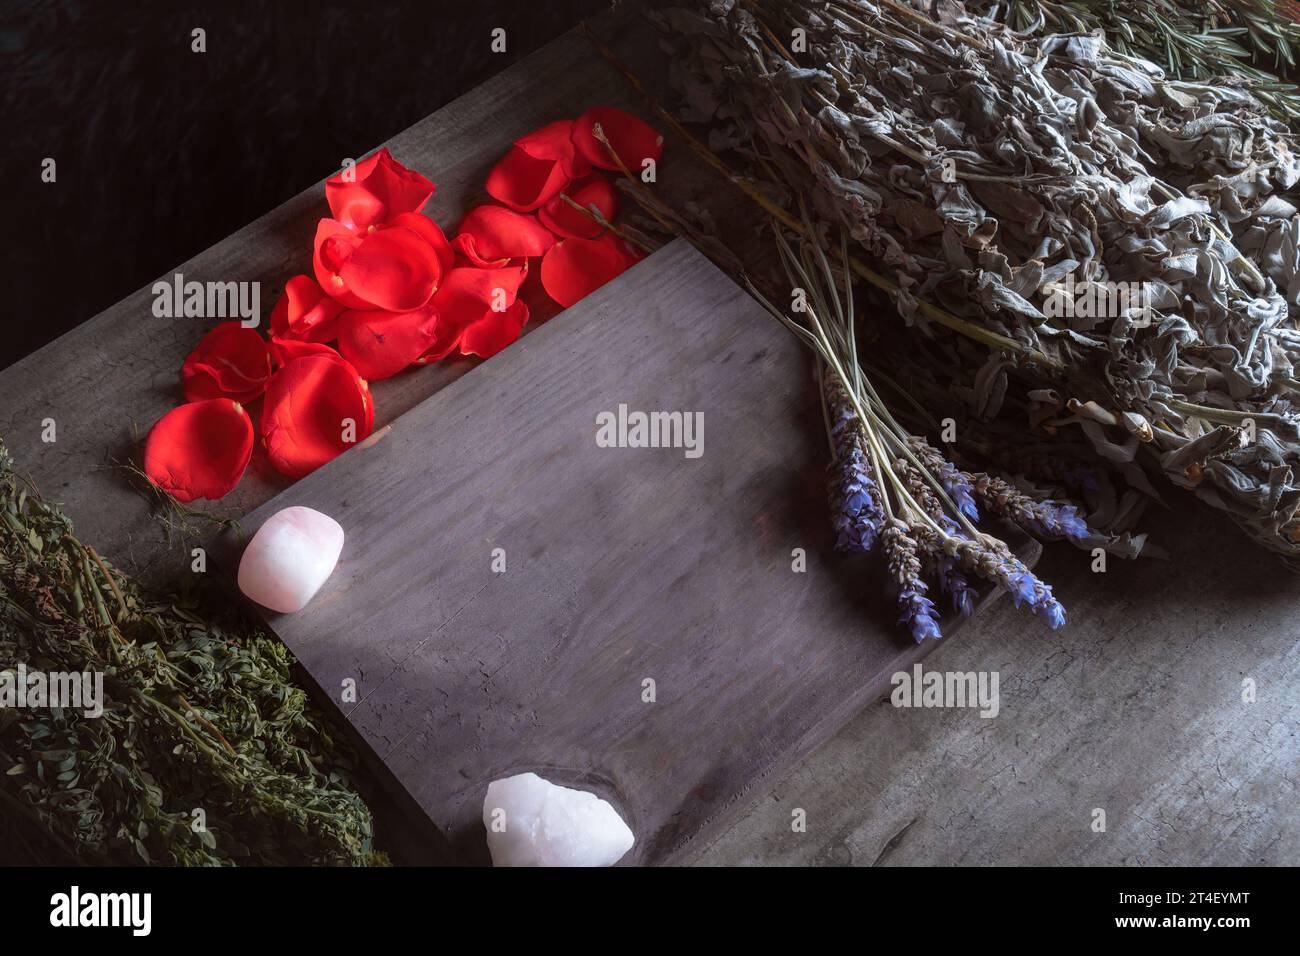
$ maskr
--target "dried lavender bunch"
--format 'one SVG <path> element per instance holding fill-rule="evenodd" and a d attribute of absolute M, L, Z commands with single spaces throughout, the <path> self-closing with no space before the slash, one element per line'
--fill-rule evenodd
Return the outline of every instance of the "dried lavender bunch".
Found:
<path fill-rule="evenodd" d="M 869 552 L 886 529 L 886 521 L 867 452 L 863 427 L 853 410 L 847 390 L 837 378 L 827 378 L 823 389 L 828 411 L 834 459 L 830 466 L 831 513 L 837 549 L 846 552 Z M 895 535 L 885 535 L 885 550 L 900 598 L 902 614 L 899 623 L 908 625 L 916 640 L 941 636 L 933 602 L 925 596 L 928 589 L 920 573 L 923 566 L 950 600 L 954 611 L 968 618 L 973 612 L 977 592 L 950 557 L 917 552 L 915 543 L 907 539 L 910 556 L 904 553 L 905 542 L 900 542 Z M 951 533 L 960 533 L 955 523 L 945 515 L 942 503 L 926 483 L 921 473 L 903 458 L 895 458 L 893 468 L 922 509 Z M 938 453 L 934 455 L 949 474 L 961 475 Z M 906 526 L 896 521 L 889 526 L 905 530 Z"/>
<path fill-rule="evenodd" d="M 1003 398 L 1051 387 L 1110 416 L 1062 420 L 1056 433 L 1081 432 L 1102 458 L 1135 433 L 1143 454 L 1173 482 L 1233 516 L 1260 544 L 1300 561 L 1300 194 L 1300 165 L 1287 127 L 1270 117 L 1246 84 L 1172 80 L 1151 63 L 1111 50 L 1102 36 L 1023 36 L 940 6 L 940 21 L 896 0 L 745 0 L 682 0 L 657 16 L 677 45 L 676 74 L 687 105 L 683 118 L 712 123 L 711 142 L 737 148 L 754 180 L 775 184 L 768 192 L 742 184 L 770 212 L 771 196 L 793 193 L 815 206 L 818 226 L 841 223 L 857 243 L 856 272 L 890 295 L 909 324 L 945 343 L 957 332 L 971 341 L 958 354 L 980 414 L 996 415 Z"/>
<path fill-rule="evenodd" d="M 940 638 L 941 630 L 926 571 L 961 614 L 972 613 L 975 594 L 965 575 L 973 571 L 1012 591 L 1018 606 L 1026 606 L 1055 627 L 1064 622 L 1064 613 L 1047 588 L 1013 557 L 1004 543 L 976 529 L 967 510 L 957 504 L 935 471 L 970 500 L 975 484 L 931 447 L 902 429 L 859 364 L 847 235 L 841 241 L 841 274 L 838 279 L 820 245 L 804 240 L 797 255 L 778 228 L 777 245 L 796 301 L 805 303 L 798 318 L 787 315 L 750 283 L 750 291 L 770 312 L 816 353 L 821 362 L 827 431 L 834 457 L 829 484 L 833 527 L 840 550 L 867 551 L 880 542 L 899 607 L 899 621 L 917 641 Z"/>

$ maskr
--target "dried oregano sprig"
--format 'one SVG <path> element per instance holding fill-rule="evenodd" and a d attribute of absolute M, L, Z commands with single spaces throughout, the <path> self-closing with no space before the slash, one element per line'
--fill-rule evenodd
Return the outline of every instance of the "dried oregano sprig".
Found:
<path fill-rule="evenodd" d="M 61 850 L 68 863 L 203 865 L 260 864 L 361 864 L 383 860 L 372 850 L 372 815 L 347 779 L 353 761 L 290 675 L 291 657 L 282 644 L 233 615 L 226 601 L 215 595 L 164 595 L 147 591 L 75 538 L 69 518 L 19 484 L 6 448 L 0 442 L 0 669 L 103 675 L 104 712 L 96 718 L 80 710 L 26 707 L 0 708 L 0 813 L 15 824 L 0 842 L 0 859 L 18 857 L 31 833 Z"/>
<path fill-rule="evenodd" d="M 972 523 L 977 514 L 971 494 L 977 483 L 955 468 L 923 440 L 903 430 L 879 396 L 859 361 L 847 236 L 842 237 L 839 276 L 818 242 L 803 240 L 795 253 L 777 223 L 773 223 L 779 252 L 792 288 L 792 301 L 802 303 L 788 316 L 750 283 L 749 290 L 764 307 L 816 353 L 820 361 L 828 437 L 833 455 L 828 486 L 837 547 L 853 553 L 881 548 L 899 605 L 900 621 L 918 642 L 941 637 L 938 616 L 925 575 L 926 568 L 960 613 L 971 613 L 974 595 L 965 575 L 978 574 L 1011 591 L 1018 607 L 1024 605 L 1056 627 L 1064 623 L 1064 612 L 1047 587 L 1015 558 L 1003 542 L 981 531 Z"/>

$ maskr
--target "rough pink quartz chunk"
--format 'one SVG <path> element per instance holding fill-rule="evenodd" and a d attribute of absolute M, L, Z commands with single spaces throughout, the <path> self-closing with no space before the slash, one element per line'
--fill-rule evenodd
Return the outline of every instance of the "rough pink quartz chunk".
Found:
<path fill-rule="evenodd" d="M 344 530 L 335 520 L 311 508 L 296 505 L 279 511 L 266 521 L 250 541 L 241 559 L 237 579 L 240 590 L 252 600 L 272 610 L 284 613 L 296 612 L 307 604 L 334 570 L 344 543 Z"/>

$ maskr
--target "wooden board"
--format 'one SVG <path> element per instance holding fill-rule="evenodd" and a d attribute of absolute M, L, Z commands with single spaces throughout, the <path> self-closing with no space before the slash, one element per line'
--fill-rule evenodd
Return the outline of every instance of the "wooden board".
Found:
<path fill-rule="evenodd" d="M 628 862 L 669 863 L 777 767 L 806 754 L 923 653 L 899 628 L 878 566 L 831 555 L 822 468 L 828 454 L 808 361 L 792 337 L 694 249 L 679 240 L 400 418 L 379 444 L 350 451 L 265 504 L 240 523 L 249 535 L 281 507 L 307 504 L 338 519 L 348 535 L 339 569 L 312 603 L 295 615 L 268 615 L 268 621 L 367 745 L 443 832 L 461 860 L 487 861 L 480 806 L 490 780 L 526 770 L 606 795 L 621 811 L 639 838 Z M 703 412 L 703 454 L 692 460 L 680 448 L 599 448 L 596 416 L 622 404 L 630 410 Z M 225 568 L 234 568 L 238 546 L 232 534 L 220 548 Z M 792 571 L 794 548 L 808 552 L 807 572 Z M 347 680 L 356 681 L 356 703 L 340 701 Z M 505 551 L 505 573 L 491 570 L 496 548 Z M 654 680 L 655 702 L 643 701 L 644 681 Z"/>

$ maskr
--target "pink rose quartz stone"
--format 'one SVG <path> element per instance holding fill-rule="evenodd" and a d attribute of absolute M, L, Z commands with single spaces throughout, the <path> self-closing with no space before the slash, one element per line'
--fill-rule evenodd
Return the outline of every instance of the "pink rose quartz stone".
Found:
<path fill-rule="evenodd" d="M 297 612 L 309 602 L 333 571 L 338 561 L 344 541 L 344 530 L 335 520 L 322 513 L 303 506 L 294 506 L 279 511 L 266 521 L 250 541 L 240 561 L 237 579 L 240 590 L 250 599 L 271 610 L 284 613 Z"/>

